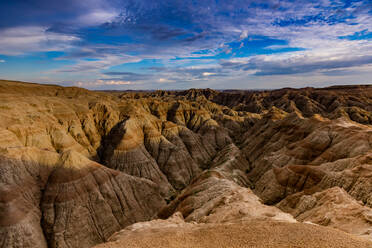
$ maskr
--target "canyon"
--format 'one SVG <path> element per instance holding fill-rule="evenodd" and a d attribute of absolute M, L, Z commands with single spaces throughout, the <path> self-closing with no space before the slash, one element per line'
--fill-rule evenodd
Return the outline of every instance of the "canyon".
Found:
<path fill-rule="evenodd" d="M 81 88 L 27 83 L 1 80 L 0 85 L 0 247 L 111 247 L 372 247 L 372 86 L 361 85 L 314 88 L 249 91 L 237 90 L 220 91 L 209 89 L 193 89 L 181 91 L 92 91 Z"/>

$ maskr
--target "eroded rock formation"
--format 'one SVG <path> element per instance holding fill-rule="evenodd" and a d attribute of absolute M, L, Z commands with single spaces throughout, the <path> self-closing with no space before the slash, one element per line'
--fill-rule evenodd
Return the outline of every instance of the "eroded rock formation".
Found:
<path fill-rule="evenodd" d="M 88 247 L 111 240 L 120 248 L 125 239 L 136 239 L 148 232 L 147 227 L 158 228 L 165 235 L 174 235 L 174 227 L 195 236 L 199 229 L 213 239 L 212 230 L 223 233 L 224 224 L 237 231 L 240 227 L 251 233 L 263 231 L 242 223 L 259 223 L 268 230 L 290 232 L 298 228 L 304 232 L 293 238 L 291 245 L 298 245 L 300 240 L 313 237 L 315 242 L 304 247 L 317 247 L 323 235 L 335 235 L 329 244 L 353 244 L 368 247 L 372 232 L 371 210 L 372 206 L 372 87 L 364 86 L 336 87 L 321 89 L 285 89 L 273 91 L 239 91 L 223 92 L 206 89 L 202 90 L 141 92 L 93 92 L 79 88 L 0 81 L 0 247 Z M 273 237 L 270 242 L 284 242 L 282 236 Z M 333 227 L 343 231 L 320 227 L 313 224 Z M 120 235 L 111 235 L 128 226 Z M 258 239 L 246 239 L 254 245 Z M 165 241 L 152 236 L 150 240 Z M 362 237 L 364 241 L 345 232 Z"/>

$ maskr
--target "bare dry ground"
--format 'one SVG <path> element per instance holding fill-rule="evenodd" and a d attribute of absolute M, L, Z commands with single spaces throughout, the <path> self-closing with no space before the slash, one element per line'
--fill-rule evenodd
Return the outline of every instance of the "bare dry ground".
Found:
<path fill-rule="evenodd" d="M 371 243 L 338 230 L 310 224 L 260 221 L 249 222 L 220 225 L 201 225 L 193 227 L 156 229 L 148 231 L 136 232 L 126 235 L 121 240 L 120 235 L 114 239 L 117 240 L 96 246 L 95 248 L 147 248 L 158 247 L 181 248 L 240 248 L 244 247 L 277 248 L 346 248 L 356 247 L 363 248 L 368 248 L 372 247 Z"/>

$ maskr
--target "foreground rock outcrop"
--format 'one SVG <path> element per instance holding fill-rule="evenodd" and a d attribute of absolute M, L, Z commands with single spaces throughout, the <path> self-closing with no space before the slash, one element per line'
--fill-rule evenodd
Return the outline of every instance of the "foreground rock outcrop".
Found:
<path fill-rule="evenodd" d="M 234 247 L 248 246 L 257 247 L 320 247 L 372 247 L 372 230 L 372 87 L 364 86 L 336 87 L 320 89 L 285 89 L 273 91 L 239 91 L 223 92 L 206 89 L 202 90 L 141 92 L 93 92 L 79 88 L 0 81 L 0 247 L 89 247 L 109 241 L 101 247 L 148 247 L 149 243 L 164 247 L 227 247 L 230 239 Z"/>
<path fill-rule="evenodd" d="M 278 207 L 285 211 L 290 213 L 300 221 L 313 223 L 325 226 L 330 226 L 354 234 L 368 238 L 372 231 L 371 227 L 372 217 L 372 209 L 364 206 L 355 200 L 344 190 L 338 187 L 334 187 L 323 191 L 308 195 L 301 193 L 294 194 L 279 203 Z"/>
<path fill-rule="evenodd" d="M 34 148 L 9 148 L 1 154 L 1 169 L 0 178 L 2 183 L 1 194 L 0 211 L 2 247 L 87 247 L 106 241 L 111 234 L 130 224 L 137 222 L 151 219 L 165 203 L 158 190 L 158 186 L 150 181 L 130 176 L 107 168 L 73 151 L 69 151 L 59 154 Z"/>

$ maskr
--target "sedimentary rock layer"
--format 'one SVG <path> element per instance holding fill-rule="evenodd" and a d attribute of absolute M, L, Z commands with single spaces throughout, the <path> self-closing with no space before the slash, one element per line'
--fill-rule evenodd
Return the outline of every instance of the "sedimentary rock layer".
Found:
<path fill-rule="evenodd" d="M 89 247 L 107 241 L 112 234 L 134 223 L 159 218 L 167 218 L 177 213 L 182 216 L 181 226 L 191 224 L 191 237 L 196 237 L 200 227 L 213 239 L 212 232 L 223 233 L 222 228 L 238 228 L 238 223 L 259 223 L 274 232 L 281 228 L 287 232 L 303 228 L 305 236 L 293 236 L 293 245 L 298 245 L 300 239 L 311 238 L 320 242 L 321 233 L 334 235 L 343 244 L 362 244 L 360 240 L 343 232 L 347 232 L 372 240 L 372 223 L 370 215 L 372 204 L 372 113 L 372 86 L 335 87 L 320 89 L 309 88 L 268 91 L 216 91 L 208 89 L 201 90 L 141 92 L 94 92 L 78 88 L 0 81 L 0 247 Z M 339 229 L 339 231 L 297 223 L 308 222 Z M 272 242 L 283 242 L 281 237 L 273 237 Z M 153 236 L 154 242 L 169 242 Z M 155 220 L 160 226 L 167 220 Z M 242 224 L 248 233 L 254 230 Z M 163 235 L 174 235 L 172 231 Z"/>

